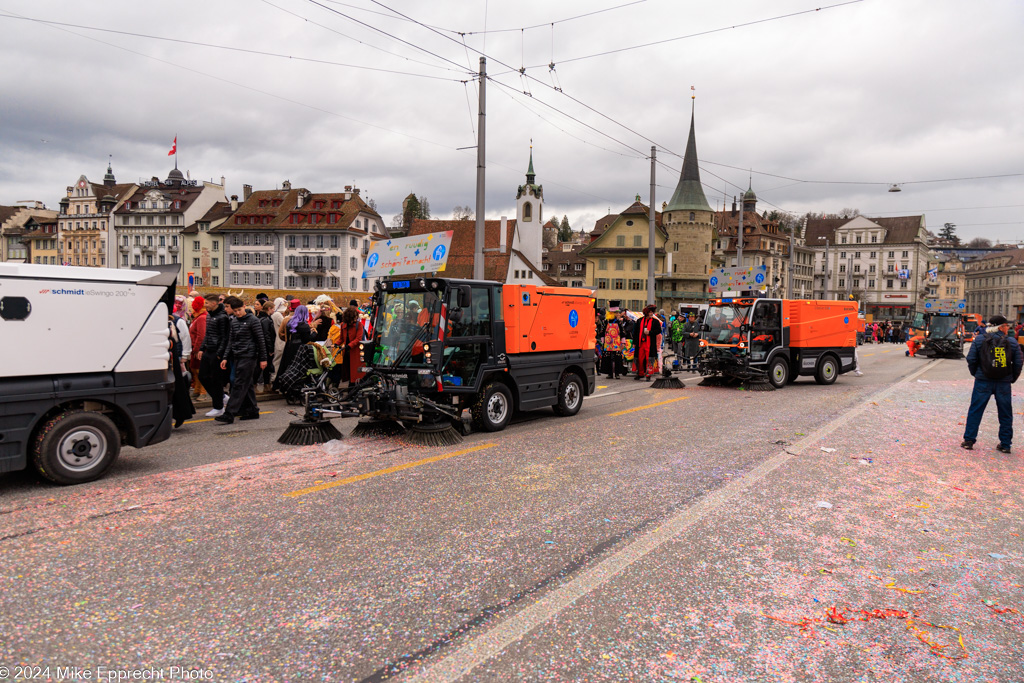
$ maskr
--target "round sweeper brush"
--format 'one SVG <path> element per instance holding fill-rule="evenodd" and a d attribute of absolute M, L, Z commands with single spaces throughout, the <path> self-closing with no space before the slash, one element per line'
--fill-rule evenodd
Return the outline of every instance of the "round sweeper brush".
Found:
<path fill-rule="evenodd" d="M 419 423 L 411 425 L 406 434 L 406 439 L 410 444 L 431 447 L 440 447 L 456 445 L 463 442 L 463 435 L 448 422 L 437 422 L 439 423 L 427 424 Z"/>
<path fill-rule="evenodd" d="M 405 433 L 406 429 L 399 422 L 392 420 L 360 420 L 350 433 L 350 437 L 380 437 L 397 436 Z"/>
<path fill-rule="evenodd" d="M 309 445 L 325 443 L 329 441 L 342 439 L 342 434 L 330 421 L 324 420 L 311 421 L 298 420 L 292 421 L 278 440 L 279 443 L 289 445 Z"/>

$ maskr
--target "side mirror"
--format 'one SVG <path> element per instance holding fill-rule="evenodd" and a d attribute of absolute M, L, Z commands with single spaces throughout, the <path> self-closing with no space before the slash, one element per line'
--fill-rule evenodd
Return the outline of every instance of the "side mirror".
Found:
<path fill-rule="evenodd" d="M 700 327 L 700 331 L 705 332 L 711 331 L 710 330 L 710 325 L 706 324 L 701 324 Z"/>
<path fill-rule="evenodd" d="M 449 312 L 448 319 L 453 323 L 460 323 L 462 319 L 463 315 L 463 311 L 461 308 L 457 308 Z"/>
<path fill-rule="evenodd" d="M 458 286 L 457 303 L 460 308 L 468 308 L 472 303 L 472 293 L 470 287 L 465 285 Z"/>
<path fill-rule="evenodd" d="M 740 330 L 741 334 L 745 334 L 749 332 L 749 328 L 750 329 L 748 324 L 742 324 Z"/>

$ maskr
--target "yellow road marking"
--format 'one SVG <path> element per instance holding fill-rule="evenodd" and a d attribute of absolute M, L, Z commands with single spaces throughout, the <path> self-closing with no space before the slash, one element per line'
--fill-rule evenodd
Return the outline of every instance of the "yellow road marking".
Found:
<path fill-rule="evenodd" d="M 884 351 L 878 352 L 881 353 L 887 353 L 891 352 L 896 349 L 889 349 Z"/>
<path fill-rule="evenodd" d="M 612 413 L 608 416 L 618 416 L 668 404 L 683 400 L 690 398 L 689 396 L 684 396 L 656 403 L 646 405 Z"/>
<path fill-rule="evenodd" d="M 297 497 L 364 480 L 443 460 L 494 447 L 496 443 L 487 443 L 458 451 L 422 459 L 417 461 L 402 464 L 368 473 L 357 475 L 336 481 L 306 488 L 284 494 L 287 497 Z"/>
<path fill-rule="evenodd" d="M 213 421 L 217 418 L 203 418 L 205 419 L 192 420 L 188 420 L 183 424 L 193 424 Z M 261 411 L 259 414 L 261 415 L 270 414 L 275 411 Z"/>
<path fill-rule="evenodd" d="M 871 353 L 864 354 L 865 357 L 867 357 L 875 355 L 874 353 L 875 352 Z"/>
<path fill-rule="evenodd" d="M 596 387 L 598 390 L 608 388 L 608 386 L 606 385 L 600 385 Z"/>

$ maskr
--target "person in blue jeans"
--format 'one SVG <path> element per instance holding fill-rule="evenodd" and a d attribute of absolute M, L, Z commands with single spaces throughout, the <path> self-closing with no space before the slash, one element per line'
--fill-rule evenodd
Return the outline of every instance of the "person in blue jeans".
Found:
<path fill-rule="evenodd" d="M 999 422 L 999 443 L 996 450 L 1009 454 L 1013 436 L 1012 419 L 1012 395 L 1011 384 L 1017 381 L 1024 365 L 1021 349 L 1016 339 L 1008 336 L 1009 324 L 1005 317 L 997 314 L 992 317 L 987 328 L 975 337 L 967 357 L 968 368 L 975 379 L 970 408 L 968 412 L 962 448 L 971 450 L 975 444 L 981 420 L 991 396 L 995 397 Z M 979 353 L 984 340 L 991 336 L 1006 338 L 1010 351 L 1009 366 L 1010 372 L 1000 379 L 991 379 L 985 373 L 979 359 Z"/>

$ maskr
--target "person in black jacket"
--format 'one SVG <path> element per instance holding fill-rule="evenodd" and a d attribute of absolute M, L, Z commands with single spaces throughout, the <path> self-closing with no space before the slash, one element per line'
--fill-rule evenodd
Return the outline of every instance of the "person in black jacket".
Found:
<path fill-rule="evenodd" d="M 254 389 L 258 373 L 266 368 L 268 363 L 267 346 L 263 336 L 262 325 L 252 313 L 245 309 L 244 303 L 238 297 L 230 296 L 225 299 L 225 308 L 231 317 L 227 342 L 227 351 L 221 362 L 221 369 L 226 371 L 229 360 L 234 366 L 234 381 L 232 382 L 230 395 L 224 414 L 215 418 L 219 423 L 232 424 L 236 415 L 242 420 L 259 419 L 259 411 Z"/>
<path fill-rule="evenodd" d="M 229 321 L 223 304 L 218 303 L 217 295 L 211 294 L 205 298 L 205 307 L 208 313 L 205 336 L 197 357 L 200 363 L 198 373 L 199 380 L 210 396 L 213 403 L 213 409 L 205 414 L 210 417 L 217 417 L 224 414 L 224 390 L 227 374 L 221 367 L 226 354 L 229 330 Z"/>
<path fill-rule="evenodd" d="M 256 316 L 260 323 L 264 341 L 267 347 L 268 361 L 264 370 L 258 374 L 257 389 L 261 389 L 265 387 L 269 388 L 270 378 L 274 370 L 273 363 L 274 349 L 277 332 L 273 321 L 271 315 L 274 311 L 274 303 L 267 301 L 261 306 L 257 305 L 257 311 Z"/>

